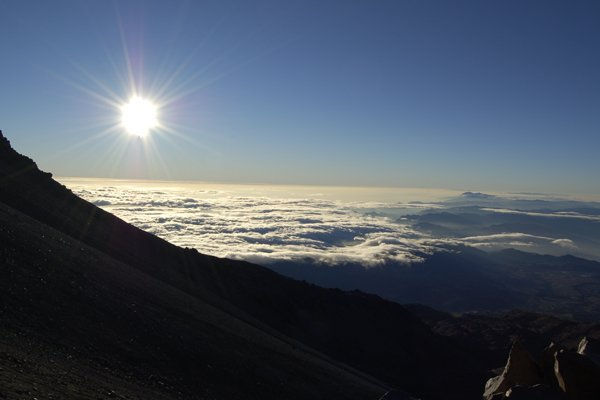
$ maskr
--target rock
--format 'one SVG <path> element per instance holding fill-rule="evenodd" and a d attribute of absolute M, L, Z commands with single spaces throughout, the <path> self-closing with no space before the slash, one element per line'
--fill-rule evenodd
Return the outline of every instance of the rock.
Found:
<path fill-rule="evenodd" d="M 569 400 L 596 400 L 600 398 L 600 367 L 587 356 L 573 352 L 559 351 L 555 357 L 555 364 L 554 368 L 557 381 L 560 388 L 566 395 Z"/>
<path fill-rule="evenodd" d="M 504 376 L 501 375 L 491 378 L 486 382 L 483 396 L 485 400 L 496 400 L 499 396 L 500 398 L 504 397 L 504 394 L 507 389 L 510 388 L 510 384 L 503 383 L 503 377 Z"/>
<path fill-rule="evenodd" d="M 594 362 L 600 366 L 600 340 L 595 339 L 587 337 L 585 337 L 579 342 L 577 353 L 583 355 L 587 356 L 589 358 Z"/>
<path fill-rule="evenodd" d="M 507 398 L 513 400 L 563 400 L 564 396 L 559 392 L 546 385 L 542 384 L 536 384 L 538 385 L 528 386 L 520 385 L 514 386 L 507 391 L 504 398 Z"/>
<path fill-rule="evenodd" d="M 504 393 L 514 386 L 519 385 L 525 385 L 530 386 L 542 383 L 543 379 L 540 370 L 538 366 L 531 356 L 518 340 L 513 345 L 510 352 L 507 363 L 501 375 L 488 380 L 485 386 L 484 399 L 491 400 L 495 394 Z"/>
<path fill-rule="evenodd" d="M 381 400 L 420 400 L 414 397 L 413 397 L 407 393 L 399 390 L 394 390 L 387 392 L 384 396 L 379 399 Z"/>
<path fill-rule="evenodd" d="M 555 356 L 558 351 L 561 350 L 554 342 L 551 342 L 550 345 L 545 348 L 542 353 L 539 360 L 540 369 L 543 379 L 544 383 L 549 386 L 553 389 L 558 390 L 559 388 L 558 384 L 556 380 L 554 369 L 555 360 Z"/>

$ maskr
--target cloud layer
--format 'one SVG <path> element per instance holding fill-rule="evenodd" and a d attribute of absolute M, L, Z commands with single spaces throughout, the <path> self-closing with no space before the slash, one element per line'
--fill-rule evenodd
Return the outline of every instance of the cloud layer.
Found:
<path fill-rule="evenodd" d="M 195 248 L 201 252 L 217 256 L 242 259 L 265 264 L 274 261 L 310 261 L 328 264 L 351 262 L 369 266 L 390 262 L 408 263 L 421 261 L 427 254 L 445 249 L 452 245 L 463 244 L 486 250 L 493 250 L 510 247 L 534 251 L 550 246 L 565 253 L 576 248 L 575 243 L 566 238 L 530 235 L 517 232 L 459 238 L 433 238 L 390 216 L 397 212 L 420 212 L 426 205 L 413 203 L 342 202 L 314 197 L 300 198 L 264 195 L 260 190 L 251 194 L 232 191 L 201 190 L 196 187 L 148 187 L 141 185 L 110 185 L 94 183 L 69 184 L 75 193 L 133 224 L 180 246 Z M 439 203 L 426 207 L 440 207 Z M 386 210 L 391 210 L 386 217 Z"/>
<path fill-rule="evenodd" d="M 516 233 L 507 233 L 487 235 L 475 236 L 461 238 L 461 241 L 465 244 L 485 250 L 499 250 L 507 248 L 513 248 L 526 251 L 539 252 L 543 252 L 543 249 L 553 245 L 560 248 L 572 250 L 578 248 L 572 240 L 564 238 L 560 239 L 515 232 Z"/>

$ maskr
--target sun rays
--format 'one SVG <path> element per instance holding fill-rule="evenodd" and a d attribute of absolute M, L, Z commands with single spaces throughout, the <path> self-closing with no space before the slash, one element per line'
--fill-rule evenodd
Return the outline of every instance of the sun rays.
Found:
<path fill-rule="evenodd" d="M 144 67 L 143 40 L 134 40 L 137 33 L 128 31 L 117 8 L 115 22 L 120 52 L 110 52 L 108 44 L 104 38 L 104 58 L 108 66 L 101 77 L 66 54 L 62 54 L 72 66 L 74 73 L 66 75 L 47 71 L 57 79 L 77 90 L 82 95 L 76 100 L 98 110 L 97 116 L 85 120 L 76 130 L 80 139 L 54 153 L 57 158 L 71 152 L 84 149 L 102 152 L 102 156 L 91 162 L 94 169 L 109 171 L 111 175 L 130 175 L 139 176 L 138 172 L 143 169 L 143 176 L 150 178 L 158 176 L 168 178 L 172 175 L 161 153 L 166 144 L 180 151 L 191 146 L 205 153 L 214 154 L 219 153 L 202 141 L 203 127 L 181 120 L 181 102 L 207 86 L 203 82 L 215 80 L 214 75 L 221 79 L 222 72 L 209 71 L 220 57 L 204 60 L 204 66 L 194 65 L 193 59 L 199 55 L 201 49 L 217 27 L 210 30 L 206 38 L 190 49 L 186 49 L 186 55 L 178 58 L 172 48 L 161 59 L 158 70 Z M 196 118 L 202 113 L 195 109 L 189 112 Z M 186 109 L 190 109 L 192 102 L 186 102 Z M 224 55 L 232 50 L 224 49 Z"/>
<path fill-rule="evenodd" d="M 216 96 L 207 88 L 281 47 L 267 40 L 259 46 L 258 53 L 247 54 L 246 47 L 261 29 L 239 32 L 224 22 L 232 16 L 225 16 L 202 28 L 202 32 L 192 46 L 183 47 L 185 33 L 183 20 L 165 31 L 158 44 L 151 43 L 151 34 L 143 26 L 143 17 L 125 8 L 122 14 L 116 2 L 112 34 L 102 35 L 99 30 L 94 30 L 101 49 L 96 63 L 86 63 L 51 43 L 47 44 L 55 53 L 70 64 L 71 70 L 58 73 L 52 70 L 45 71 L 75 90 L 73 101 L 86 107 L 82 113 L 73 115 L 73 120 L 63 132 L 70 132 L 76 139 L 58 149 L 48 158 L 56 159 L 66 156 L 85 159 L 92 174 L 128 177 L 159 179 L 175 176 L 179 166 L 172 160 L 179 154 L 190 156 L 189 149 L 194 148 L 194 158 L 203 157 L 215 165 L 222 156 L 218 143 L 231 141 L 227 130 L 215 125 L 211 118 L 217 105 L 208 101 Z M 212 42 L 217 37 L 225 37 L 229 42 L 224 46 L 215 47 Z M 186 9 L 178 10 L 179 19 L 187 19 Z"/>

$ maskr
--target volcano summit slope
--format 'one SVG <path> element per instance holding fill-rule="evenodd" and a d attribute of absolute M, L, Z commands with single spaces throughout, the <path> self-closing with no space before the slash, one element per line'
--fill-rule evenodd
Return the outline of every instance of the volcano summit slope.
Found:
<path fill-rule="evenodd" d="M 487 374 L 475 357 L 450 339 L 436 334 L 418 318 L 398 304 L 364 293 L 327 289 L 286 278 L 267 269 L 249 263 L 211 257 L 176 246 L 132 226 L 78 197 L 40 170 L 32 160 L 15 152 L 6 138 L 0 137 L 1 292 L 2 348 L 0 355 L 3 370 L 2 394 L 7 398 L 53 394 L 54 398 L 103 398 L 107 393 L 128 398 L 201 398 L 213 399 L 258 398 L 315 399 L 322 398 L 375 399 L 390 387 L 397 387 L 424 398 L 478 397 Z"/>

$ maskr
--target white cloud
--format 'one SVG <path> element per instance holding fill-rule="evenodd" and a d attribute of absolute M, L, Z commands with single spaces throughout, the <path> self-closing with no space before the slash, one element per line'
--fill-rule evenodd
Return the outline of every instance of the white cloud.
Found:
<path fill-rule="evenodd" d="M 201 252 L 217 256 L 242 259 L 262 263 L 283 260 L 310 260 L 330 264 L 350 262 L 371 266 L 391 261 L 404 263 L 421 261 L 424 255 L 443 249 L 450 245 L 467 245 L 488 250 L 512 247 L 524 249 L 543 250 L 551 246 L 562 251 L 577 248 L 570 239 L 529 235 L 521 233 L 509 233 L 461 238 L 435 239 L 404 224 L 397 223 L 381 214 L 369 212 L 374 208 L 412 207 L 409 203 L 340 202 L 319 197 L 300 198 L 270 197 L 259 192 L 253 194 L 222 191 L 209 191 L 183 185 L 162 188 L 131 185 L 125 186 L 102 186 L 97 183 L 69 185 L 74 192 L 131 223 L 180 246 L 195 248 Z M 432 204 L 416 204 L 417 209 Z"/>
<path fill-rule="evenodd" d="M 427 237 L 404 225 L 400 225 L 385 217 L 360 212 L 375 207 L 382 208 L 399 206 L 376 202 L 350 202 L 344 203 L 318 198 L 272 198 L 258 195 L 253 197 L 231 193 L 209 193 L 182 188 L 158 191 L 140 187 L 96 187 L 90 184 L 84 187 L 75 185 L 70 187 L 76 193 L 131 223 L 181 246 L 192 247 L 202 252 L 217 256 L 242 259 L 263 263 L 282 260 L 300 260 L 311 259 L 319 262 L 333 264 L 345 262 L 356 262 L 369 266 L 389 261 L 410 262 L 421 260 L 421 254 L 434 251 L 434 247 L 421 241 Z"/>
<path fill-rule="evenodd" d="M 516 232 L 511 233 L 503 233 L 497 234 L 485 235 L 466 237 L 462 238 L 463 241 L 468 242 L 476 242 L 503 241 L 524 240 L 546 241 L 550 241 L 555 240 L 552 238 Z"/>
<path fill-rule="evenodd" d="M 496 208 L 482 208 L 483 211 L 508 214 L 512 214 L 532 216 L 538 217 L 559 218 L 567 218 L 580 219 L 592 221 L 600 221 L 600 217 L 595 215 L 587 215 L 575 212 L 566 212 L 562 211 L 552 212 L 543 212 L 523 211 L 510 209 Z"/>
<path fill-rule="evenodd" d="M 555 238 L 515 232 L 510 233 L 505 233 L 466 237 L 460 239 L 463 243 L 480 249 L 495 250 L 510 248 L 520 249 L 528 251 L 543 253 L 564 253 L 565 248 L 571 250 L 578 248 L 572 240 L 564 238 Z"/>
<path fill-rule="evenodd" d="M 576 249 L 578 248 L 572 240 L 568 239 L 555 239 L 557 240 L 553 240 L 552 243 L 564 248 L 571 249 Z"/>

